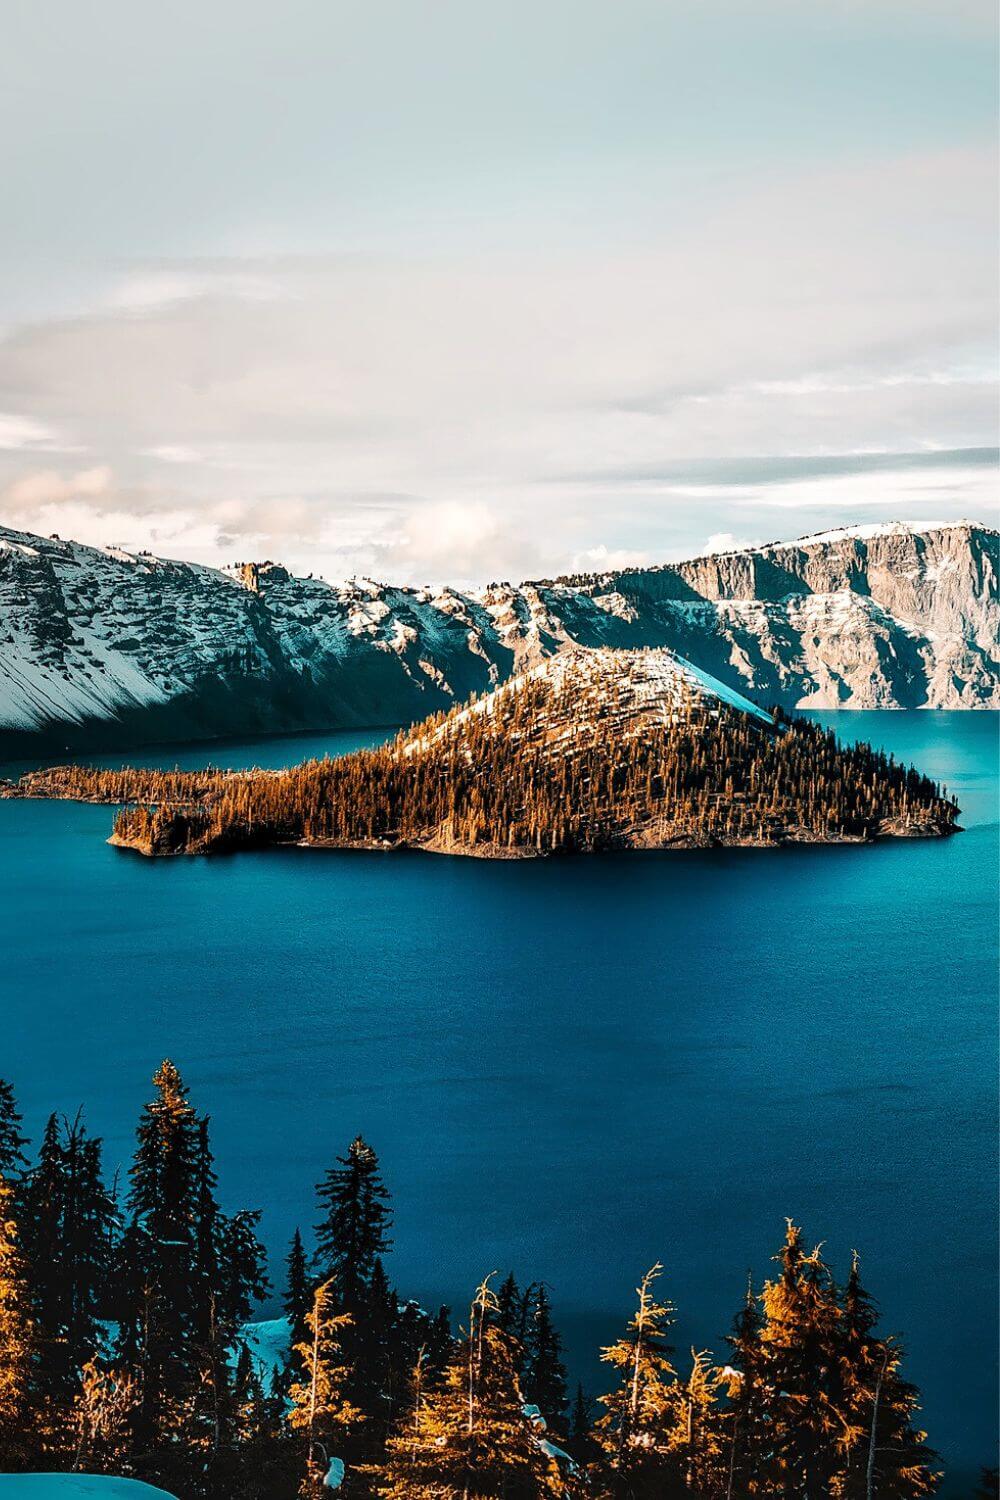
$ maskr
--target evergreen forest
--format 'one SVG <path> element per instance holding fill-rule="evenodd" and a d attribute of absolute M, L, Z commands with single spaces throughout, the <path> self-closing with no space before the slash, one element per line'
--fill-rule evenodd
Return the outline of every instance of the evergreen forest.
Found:
<path fill-rule="evenodd" d="M 11 1085 L 0 1082 L 0 1470 L 84 1471 L 139 1477 L 185 1500 L 319 1500 L 333 1490 L 351 1500 L 573 1500 L 728 1500 L 749 1496 L 899 1500 L 934 1494 L 942 1475 L 920 1422 L 918 1392 L 905 1376 L 903 1346 L 883 1331 L 856 1254 L 841 1278 L 790 1219 L 763 1286 L 734 1275 L 732 1327 L 708 1347 L 674 1348 L 669 1276 L 659 1264 L 639 1269 L 633 1306 L 623 1306 L 620 1333 L 600 1354 L 604 1378 L 593 1392 L 571 1381 L 559 1331 L 556 1291 L 488 1269 L 461 1308 L 424 1308 L 392 1283 L 393 1210 L 376 1151 L 359 1136 L 332 1160 L 289 1238 L 284 1264 L 269 1269 L 259 1237 L 260 1210 L 223 1208 L 209 1126 L 174 1064 L 164 1061 L 136 1126 L 134 1154 L 124 1179 L 107 1181 L 101 1140 L 89 1133 L 84 1116 L 52 1115 L 31 1151 Z M 262 1357 L 258 1330 L 284 1332 L 277 1359 Z M 280 1304 L 285 1322 L 260 1321 Z"/>

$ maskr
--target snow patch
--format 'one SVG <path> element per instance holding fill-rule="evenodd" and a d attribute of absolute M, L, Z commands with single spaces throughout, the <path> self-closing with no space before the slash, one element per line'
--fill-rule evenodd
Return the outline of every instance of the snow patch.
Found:
<path fill-rule="evenodd" d="M 45 1473 L 28 1473 L 17 1475 L 0 1475 L 0 1500 L 176 1500 L 169 1493 L 136 1480 L 104 1475 Z"/>

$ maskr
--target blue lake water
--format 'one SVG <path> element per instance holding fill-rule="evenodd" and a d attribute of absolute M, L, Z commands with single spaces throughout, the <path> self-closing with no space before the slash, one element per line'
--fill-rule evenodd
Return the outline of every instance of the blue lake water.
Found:
<path fill-rule="evenodd" d="M 950 713 L 827 714 L 843 736 L 872 739 L 942 780 L 959 795 L 966 832 L 953 839 L 858 848 L 645 855 L 504 864 L 436 857 L 296 852 L 151 862 L 106 847 L 110 810 L 62 803 L 0 803 L 1 1074 L 11 1078 L 35 1138 L 48 1111 L 85 1104 L 92 1129 L 106 1136 L 109 1165 L 128 1160 L 133 1124 L 161 1055 L 179 1062 L 198 1104 L 211 1112 L 223 1195 L 230 1207 L 259 1204 L 276 1266 L 294 1226 L 312 1223 L 312 1184 L 358 1130 L 379 1149 L 397 1213 L 392 1273 L 405 1293 L 458 1305 L 487 1270 L 549 1281 L 575 1371 L 599 1390 L 594 1350 L 618 1332 L 640 1272 L 659 1258 L 679 1314 L 675 1343 L 721 1346 L 749 1266 L 761 1278 L 792 1214 L 844 1275 L 855 1245 L 889 1328 L 905 1332 L 910 1374 L 924 1390 L 926 1423 L 956 1482 L 991 1455 L 996 1398 L 997 715 Z M 379 737 L 350 734 L 144 755 L 145 762 L 279 765 Z"/>

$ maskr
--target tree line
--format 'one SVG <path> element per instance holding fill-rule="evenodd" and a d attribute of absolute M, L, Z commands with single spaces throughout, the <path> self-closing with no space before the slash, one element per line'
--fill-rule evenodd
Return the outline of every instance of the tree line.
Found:
<path fill-rule="evenodd" d="M 358 1500 L 650 1500 L 836 1496 L 847 1500 L 932 1495 L 941 1469 L 918 1422 L 918 1393 L 903 1375 L 901 1345 L 883 1334 L 856 1255 L 843 1285 L 790 1220 L 771 1278 L 759 1289 L 748 1282 L 720 1358 L 701 1348 L 679 1355 L 670 1344 L 673 1313 L 657 1264 L 641 1278 L 631 1316 L 618 1339 L 602 1351 L 608 1381 L 596 1399 L 570 1386 L 548 1287 L 486 1275 L 455 1328 L 448 1307 L 430 1311 L 399 1294 L 387 1271 L 393 1215 L 377 1154 L 358 1136 L 318 1183 L 311 1248 L 297 1228 L 290 1243 L 279 1288 L 287 1333 L 274 1368 L 257 1353 L 253 1313 L 272 1294 L 255 1209 L 229 1214 L 220 1206 L 208 1117 L 197 1111 L 177 1068 L 164 1061 L 139 1121 L 126 1181 L 105 1183 L 101 1144 L 81 1118 L 50 1117 L 32 1162 L 11 1087 L 0 1081 L 0 1469 L 104 1472 L 139 1477 L 187 1500 L 318 1500 L 332 1490 Z"/>
<path fill-rule="evenodd" d="M 596 682 L 570 672 L 562 683 L 539 678 L 511 683 L 483 702 L 432 717 L 383 746 L 332 759 L 312 760 L 283 771 L 193 772 L 63 767 L 22 778 L 19 794 L 73 797 L 119 804 L 114 840 L 150 853 L 225 850 L 300 842 L 348 847 L 414 845 L 502 854 L 588 852 L 635 846 L 771 844 L 786 841 L 866 840 L 887 832 L 940 833 L 953 829 L 958 808 L 930 778 L 865 744 L 842 747 L 832 733 L 804 719 L 786 720 L 775 710 L 773 726 L 683 690 L 669 719 L 635 711 L 634 683 L 613 669 Z"/>

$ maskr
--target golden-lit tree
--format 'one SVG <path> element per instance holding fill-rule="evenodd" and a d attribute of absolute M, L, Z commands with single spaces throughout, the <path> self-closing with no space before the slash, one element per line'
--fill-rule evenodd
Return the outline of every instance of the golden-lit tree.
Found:
<path fill-rule="evenodd" d="M 29 1313 L 29 1300 L 24 1268 L 19 1248 L 14 1210 L 14 1189 L 9 1180 L 0 1175 L 0 1464 L 15 1466 L 27 1447 L 29 1434 L 28 1403 L 32 1361 L 32 1330 Z"/>
<path fill-rule="evenodd" d="M 541 1500 L 567 1493 L 558 1467 L 525 1413 L 512 1342 L 494 1322 L 498 1304 L 486 1277 L 470 1306 L 469 1330 L 446 1371 L 443 1388 L 420 1394 L 404 1427 L 389 1440 L 387 1463 L 376 1493 L 391 1500 Z"/>
<path fill-rule="evenodd" d="M 596 1424 L 596 1433 L 607 1458 L 610 1494 L 652 1498 L 667 1493 L 682 1469 L 677 1456 L 677 1421 L 682 1399 L 667 1334 L 675 1313 L 672 1304 L 657 1299 L 656 1283 L 663 1272 L 659 1262 L 647 1271 L 636 1290 L 638 1303 L 623 1338 L 602 1351 L 602 1357 L 618 1374 L 616 1389 L 600 1399 L 607 1410 Z"/>
<path fill-rule="evenodd" d="M 311 1309 L 306 1316 L 308 1336 L 296 1349 L 303 1375 L 290 1386 L 288 1421 L 290 1427 L 303 1435 L 306 1442 L 304 1473 L 300 1494 L 309 1498 L 322 1495 L 323 1483 L 333 1453 L 331 1446 L 365 1415 L 344 1397 L 343 1392 L 349 1372 L 343 1360 L 339 1337 L 351 1321 L 350 1315 L 331 1312 L 334 1285 L 328 1279 L 315 1289 Z"/>
<path fill-rule="evenodd" d="M 96 1472 L 121 1472 L 127 1461 L 129 1446 L 131 1418 L 138 1401 L 137 1385 L 130 1373 L 103 1368 L 94 1360 L 90 1360 L 81 1368 L 80 1389 L 73 1406 L 72 1421 L 75 1432 L 74 1469 Z"/>

